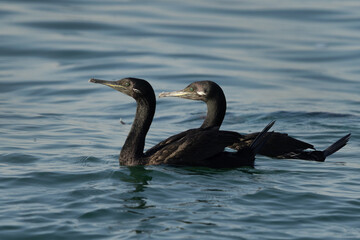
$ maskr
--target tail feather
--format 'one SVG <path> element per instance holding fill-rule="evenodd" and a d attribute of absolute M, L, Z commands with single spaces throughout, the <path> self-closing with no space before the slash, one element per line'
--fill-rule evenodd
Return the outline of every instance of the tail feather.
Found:
<path fill-rule="evenodd" d="M 350 133 L 345 136 L 341 138 L 334 143 L 323 151 L 324 156 L 325 158 L 330 155 L 334 153 L 346 145 L 349 140 L 351 136 L 351 134 Z"/>
<path fill-rule="evenodd" d="M 261 149 L 264 145 L 268 139 L 270 135 L 271 134 L 267 134 L 271 127 L 274 125 L 275 121 L 276 120 L 272 121 L 261 131 L 253 141 L 250 146 L 254 154 L 257 154 Z"/>

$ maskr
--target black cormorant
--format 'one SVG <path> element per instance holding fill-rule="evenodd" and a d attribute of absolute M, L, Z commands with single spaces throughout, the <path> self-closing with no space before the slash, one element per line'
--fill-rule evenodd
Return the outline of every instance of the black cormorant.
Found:
<path fill-rule="evenodd" d="M 275 132 L 271 132 L 265 144 L 259 152 L 259 154 L 275 158 L 284 159 L 298 159 L 318 161 L 325 161 L 325 158 L 345 146 L 349 139 L 351 134 L 348 134 L 337 141 L 323 151 L 315 150 L 314 146 L 308 143 L 301 141 L 287 135 L 289 134 Z M 158 97 L 177 97 L 194 100 L 199 100 L 205 102 L 207 105 L 207 115 L 201 127 L 201 128 L 214 127 L 220 127 L 224 118 L 226 110 L 226 98 L 220 86 L 214 82 L 210 81 L 199 81 L 192 83 L 182 90 L 171 92 L 161 93 Z M 239 139 L 228 147 L 238 150 L 249 145 L 258 133 L 253 133 L 251 134 L 240 135 Z"/>
<path fill-rule="evenodd" d="M 212 167 L 223 168 L 247 166 L 254 166 L 255 155 L 267 139 L 265 135 L 274 123 L 272 121 L 247 148 L 243 148 L 236 152 L 224 152 L 225 147 L 235 142 L 238 137 L 238 133 L 227 131 L 220 131 L 218 127 L 208 127 L 188 130 L 169 138 L 165 141 L 144 153 L 145 138 L 152 122 L 156 106 L 156 100 L 153 88 L 146 80 L 134 78 L 125 78 L 117 81 L 108 81 L 96 79 L 89 79 L 90 82 L 103 84 L 123 93 L 135 99 L 137 103 L 136 113 L 135 118 L 130 131 L 120 153 L 119 160 L 120 164 L 129 166 L 140 165 L 154 165 L 163 164 Z"/>

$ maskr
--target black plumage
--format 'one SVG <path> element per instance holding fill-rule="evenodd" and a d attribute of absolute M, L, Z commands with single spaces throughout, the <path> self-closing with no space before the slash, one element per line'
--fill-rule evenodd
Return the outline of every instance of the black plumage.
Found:
<path fill-rule="evenodd" d="M 274 123 L 273 121 L 254 139 L 250 145 L 235 152 L 228 152 L 224 151 L 225 147 L 230 145 L 238 139 L 238 133 L 227 131 L 220 131 L 218 127 L 206 127 L 195 129 L 191 129 L 171 137 L 144 153 L 145 138 L 152 122 L 156 107 L 156 101 L 154 91 L 150 84 L 146 80 L 134 78 L 126 78 L 116 81 L 108 81 L 96 79 L 90 79 L 90 82 L 106 85 L 135 99 L 137 103 L 136 115 L 130 131 L 120 153 L 119 160 L 120 164 L 129 166 L 140 165 L 153 165 L 164 164 L 194 166 L 202 166 L 222 168 L 248 166 L 254 166 L 255 155 L 261 148 L 266 140 L 266 133 Z"/>
<path fill-rule="evenodd" d="M 323 151 L 315 150 L 314 146 L 308 143 L 299 140 L 289 136 L 286 133 L 272 132 L 268 134 L 268 139 L 260 151 L 259 154 L 275 158 L 284 159 L 298 159 L 318 161 L 325 161 L 326 157 L 332 154 L 345 146 L 349 139 L 351 134 L 348 134 L 337 141 Z M 202 128 L 215 127 L 220 127 L 225 116 L 226 110 L 226 98 L 220 86 L 214 82 L 210 81 L 201 81 L 192 83 L 182 90 L 178 91 L 162 93 L 158 96 L 163 97 L 177 97 L 194 100 L 199 100 L 205 102 L 207 105 L 207 115 L 201 127 Z M 243 134 L 239 134 L 238 140 L 228 147 L 238 150 L 248 147 L 258 134 L 259 133 Z"/>

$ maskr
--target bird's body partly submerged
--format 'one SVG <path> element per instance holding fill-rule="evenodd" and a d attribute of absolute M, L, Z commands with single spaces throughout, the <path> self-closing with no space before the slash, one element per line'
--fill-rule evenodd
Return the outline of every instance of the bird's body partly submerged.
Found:
<path fill-rule="evenodd" d="M 134 78 L 125 78 L 117 81 L 108 81 L 96 79 L 89 79 L 90 82 L 103 84 L 115 89 L 135 99 L 137 103 L 135 118 L 127 138 L 120 152 L 119 161 L 121 165 L 131 166 L 140 165 L 153 165 L 164 164 L 194 166 L 203 166 L 221 168 L 248 166 L 254 166 L 255 155 L 261 148 L 266 140 L 266 133 L 275 122 L 272 122 L 256 137 L 248 147 L 243 148 L 236 152 L 225 152 L 224 148 L 237 141 L 239 136 L 236 132 L 226 131 L 220 131 L 218 127 L 207 127 L 189 130 L 170 137 L 145 153 L 144 152 L 145 138 L 152 122 L 156 107 L 156 101 L 154 91 L 150 84 L 146 80 Z"/>
<path fill-rule="evenodd" d="M 350 134 L 348 134 L 337 141 L 323 151 L 315 150 L 314 146 L 308 143 L 299 140 L 289 136 L 286 133 L 272 132 L 268 134 L 268 139 L 260 151 L 259 154 L 275 158 L 284 159 L 298 159 L 318 161 L 325 161 L 326 157 L 341 149 L 348 141 L 350 137 Z M 220 127 L 225 116 L 226 110 L 226 98 L 220 86 L 214 82 L 210 81 L 201 81 L 197 82 L 193 82 L 184 89 L 179 91 L 162 93 L 158 96 L 163 97 L 178 97 L 193 100 L 199 100 L 205 102 L 207 105 L 207 115 L 203 123 L 200 128 L 216 127 Z M 228 147 L 238 150 L 248 147 L 258 134 L 259 133 L 253 133 L 251 134 L 239 135 L 238 139 Z"/>

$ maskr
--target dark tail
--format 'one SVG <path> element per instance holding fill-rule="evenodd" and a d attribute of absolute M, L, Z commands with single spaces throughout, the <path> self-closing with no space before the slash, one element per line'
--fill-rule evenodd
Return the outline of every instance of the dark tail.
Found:
<path fill-rule="evenodd" d="M 275 120 L 271 122 L 257 135 L 257 136 L 253 141 L 250 146 L 255 156 L 258 153 L 264 145 L 268 139 L 270 135 L 271 134 L 267 134 L 267 133 L 272 126 L 274 125 L 275 121 Z"/>
<path fill-rule="evenodd" d="M 345 136 L 341 138 L 334 143 L 323 151 L 323 152 L 325 159 L 328 155 L 329 156 L 337 151 L 346 145 L 349 140 L 351 136 L 351 134 L 350 133 Z"/>

